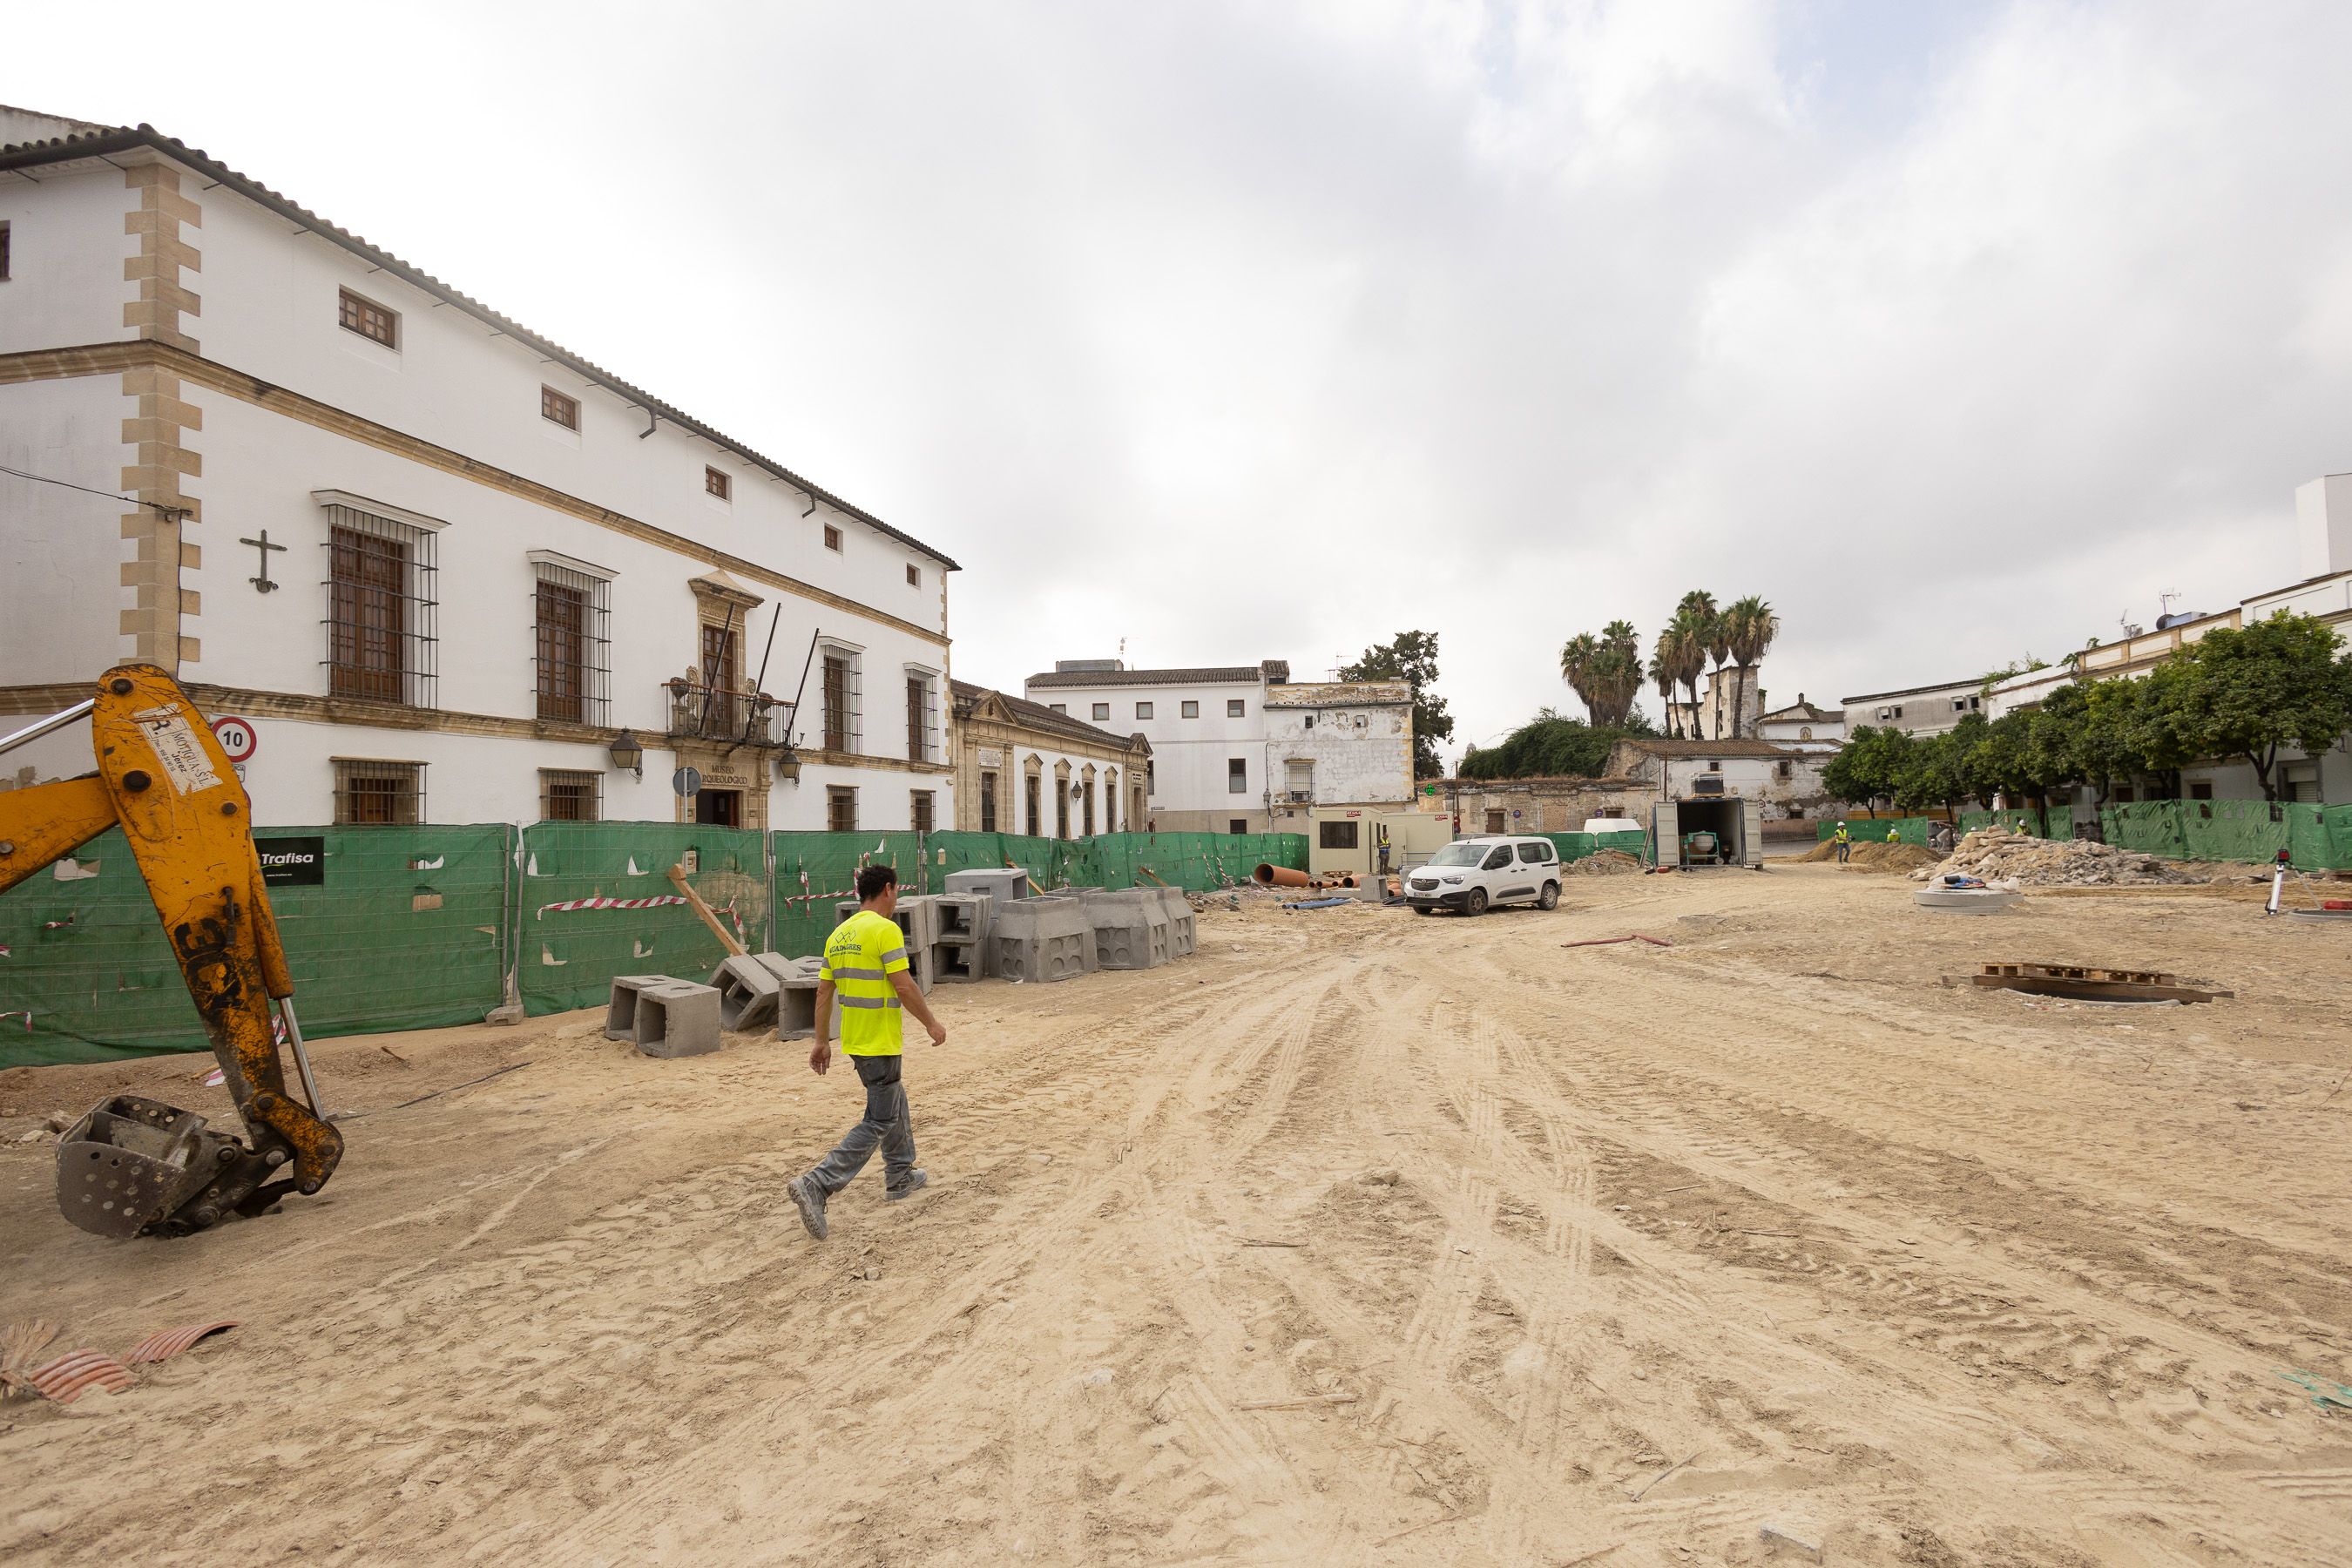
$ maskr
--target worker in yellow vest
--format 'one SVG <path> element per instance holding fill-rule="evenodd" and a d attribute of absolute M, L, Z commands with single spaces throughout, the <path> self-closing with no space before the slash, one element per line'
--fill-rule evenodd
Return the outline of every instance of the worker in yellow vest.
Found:
<path fill-rule="evenodd" d="M 1851 837 L 1846 824 L 1843 820 L 1837 824 L 1832 841 L 1834 847 L 1836 861 L 1845 863 L 1850 859 L 1851 847 Z"/>
<path fill-rule="evenodd" d="M 1887 831 L 1885 841 L 1889 844 L 1896 844 L 1899 840 L 1899 837 L 1897 827 L 1890 826 Z"/>
<path fill-rule="evenodd" d="M 911 1011 L 934 1045 L 945 1044 L 948 1031 L 936 1020 L 909 970 L 903 931 L 896 921 L 897 875 L 889 867 L 867 866 L 856 878 L 861 910 L 835 929 L 827 942 L 814 1002 L 814 1040 L 809 1058 L 813 1070 L 823 1076 L 830 1067 L 833 1011 L 840 1005 L 842 1045 L 866 1091 L 864 1117 L 816 1166 L 787 1185 L 807 1232 L 821 1241 L 828 1236 L 826 1204 L 863 1169 L 877 1145 L 885 1157 L 885 1201 L 901 1201 L 927 1184 L 927 1173 L 917 1167 L 910 1113 L 901 1079 L 902 1015 Z"/>

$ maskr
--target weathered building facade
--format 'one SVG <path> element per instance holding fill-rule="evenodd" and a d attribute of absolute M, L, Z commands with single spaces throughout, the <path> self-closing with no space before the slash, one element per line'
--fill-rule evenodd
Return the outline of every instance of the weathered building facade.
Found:
<path fill-rule="evenodd" d="M 1151 757 L 1151 743 L 1140 733 L 1120 736 L 1047 706 L 963 681 L 951 682 L 953 721 L 950 749 L 956 785 L 957 829 L 1066 838 L 1141 829 L 1146 819 L 1146 782 Z"/>

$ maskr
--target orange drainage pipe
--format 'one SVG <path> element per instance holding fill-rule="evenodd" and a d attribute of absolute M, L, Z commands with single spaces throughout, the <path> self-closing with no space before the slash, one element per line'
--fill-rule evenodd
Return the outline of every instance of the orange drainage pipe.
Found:
<path fill-rule="evenodd" d="M 1253 871 L 1253 880 L 1260 886 L 1305 888 L 1310 886 L 1310 879 L 1306 872 L 1261 862 Z"/>

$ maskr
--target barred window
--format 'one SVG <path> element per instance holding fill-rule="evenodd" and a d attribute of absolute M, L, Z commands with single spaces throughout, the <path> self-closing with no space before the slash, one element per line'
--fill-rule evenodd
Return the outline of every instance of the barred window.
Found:
<path fill-rule="evenodd" d="M 337 825 L 416 825 L 425 821 L 425 764 L 417 763 L 335 758 L 335 820 Z"/>
<path fill-rule="evenodd" d="M 929 674 L 910 670 L 906 677 L 907 755 L 910 762 L 928 763 L 934 759 L 934 743 L 938 724 L 934 682 Z"/>
<path fill-rule="evenodd" d="M 837 833 L 856 831 L 856 790 L 853 787 L 829 786 L 827 790 L 827 830 Z"/>
<path fill-rule="evenodd" d="M 541 770 L 541 819 L 551 821 L 601 821 L 601 774 L 593 772 Z"/>
<path fill-rule="evenodd" d="M 919 833 L 928 833 L 933 830 L 934 792 L 927 790 L 910 791 L 910 825 L 913 831 Z"/>
<path fill-rule="evenodd" d="M 340 291 L 339 320 L 343 328 L 390 348 L 398 349 L 398 313 L 365 299 L 346 289 Z"/>
<path fill-rule="evenodd" d="M 982 772 L 979 780 L 980 832 L 992 833 L 997 831 L 997 774 L 993 772 Z"/>
<path fill-rule="evenodd" d="M 609 581 L 547 559 L 533 562 L 537 580 L 534 590 L 536 715 L 542 720 L 597 725 L 608 723 L 610 689 Z"/>
<path fill-rule="evenodd" d="M 829 647 L 823 652 L 822 689 L 824 751 L 854 753 L 861 749 L 862 679 L 858 657 L 844 648 Z"/>
<path fill-rule="evenodd" d="M 580 405 L 578 400 L 551 387 L 542 385 L 541 417 L 567 429 L 576 431 L 580 428 Z"/>
<path fill-rule="evenodd" d="M 437 667 L 437 575 L 435 532 L 342 504 L 329 505 L 329 694 L 432 708 L 436 703 Z"/>

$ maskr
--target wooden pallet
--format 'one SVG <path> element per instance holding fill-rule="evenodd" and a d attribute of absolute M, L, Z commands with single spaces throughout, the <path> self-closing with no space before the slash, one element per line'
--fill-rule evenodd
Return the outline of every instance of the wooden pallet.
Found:
<path fill-rule="evenodd" d="M 1984 963 L 1970 982 L 1977 987 L 2014 990 L 2030 994 L 2085 1001 L 2199 1003 L 2235 995 L 2229 990 L 2210 990 L 2182 984 L 2177 975 L 2163 972 L 2030 963 Z"/>

